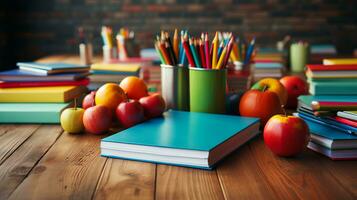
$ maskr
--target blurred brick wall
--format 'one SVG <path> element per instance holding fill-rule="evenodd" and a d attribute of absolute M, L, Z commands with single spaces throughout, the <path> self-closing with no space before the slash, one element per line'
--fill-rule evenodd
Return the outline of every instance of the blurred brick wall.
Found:
<path fill-rule="evenodd" d="M 93 42 L 97 52 L 101 45 L 100 28 L 102 24 L 113 26 L 116 31 L 122 26 L 126 26 L 136 31 L 136 35 L 143 47 L 151 47 L 153 35 L 161 29 L 187 28 L 192 32 L 224 30 L 248 37 L 256 36 L 261 46 L 273 46 L 277 40 L 290 33 L 296 41 L 301 39 L 316 43 L 335 43 L 339 49 L 349 51 L 357 46 L 357 0 L 210 0 L 101 0 L 5 0 L 0 11 L 0 21 L 8 26 L 0 26 L 0 48 L 4 49 L 5 42 L 12 53 L 16 53 L 15 59 L 31 59 L 49 54 L 64 53 L 77 53 L 76 28 L 82 26 L 93 35 Z"/>

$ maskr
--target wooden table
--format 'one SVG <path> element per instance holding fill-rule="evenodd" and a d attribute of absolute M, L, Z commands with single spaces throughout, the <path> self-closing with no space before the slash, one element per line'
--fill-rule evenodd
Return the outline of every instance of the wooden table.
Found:
<path fill-rule="evenodd" d="M 88 134 L 74 135 L 66 134 L 59 125 L 0 125 L 0 199 L 124 199 L 279 199 L 357 199 L 357 161 L 334 161 L 308 150 L 297 157 L 291 158 L 281 158 L 274 155 L 265 146 L 261 137 L 254 140 L 240 148 L 225 159 L 213 171 L 209 171 L 164 165 L 105 158 L 99 156 L 100 150 L 100 139 L 108 135 L 97 136 Z M 65 56 L 57 56 L 44 59 L 42 61 L 66 61 L 79 60 L 75 57 Z"/>

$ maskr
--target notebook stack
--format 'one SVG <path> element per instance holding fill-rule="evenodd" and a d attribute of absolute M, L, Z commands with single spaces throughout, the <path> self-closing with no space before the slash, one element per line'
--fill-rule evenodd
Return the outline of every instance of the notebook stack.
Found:
<path fill-rule="evenodd" d="M 282 77 L 284 71 L 284 67 L 282 63 L 280 62 L 272 61 L 268 61 L 260 61 L 255 63 L 254 66 L 254 80 L 257 81 L 263 78 L 268 78 L 266 77 L 274 78 L 278 78 Z"/>
<path fill-rule="evenodd" d="M 59 123 L 60 119 L 59 117 L 62 110 L 66 108 L 72 104 L 73 99 L 81 97 L 87 90 L 87 86 L 90 80 L 86 78 L 89 74 L 89 67 L 85 66 L 63 63 L 42 63 L 28 62 L 26 63 L 18 63 L 19 68 L 12 70 L 0 72 L 0 123 Z"/>
<path fill-rule="evenodd" d="M 263 78 L 271 77 L 272 78 L 279 78 L 283 76 L 285 69 L 285 65 L 286 61 L 284 52 L 282 52 L 272 49 L 260 49 L 257 55 L 254 59 L 254 63 L 252 67 L 252 69 L 254 72 L 254 81 L 257 81 Z"/>
<path fill-rule="evenodd" d="M 141 68 L 139 63 L 131 62 L 120 62 L 116 63 L 96 63 L 91 65 L 91 72 L 89 89 L 91 90 L 95 90 L 106 83 L 118 83 L 126 77 L 129 76 L 135 76 L 139 77 L 140 73 L 140 68 Z"/>
<path fill-rule="evenodd" d="M 310 93 L 313 95 L 301 96 L 298 99 L 298 115 L 308 123 L 311 134 L 311 140 L 308 145 L 309 148 L 325 155 L 335 160 L 352 159 L 357 159 L 357 95 L 356 91 L 357 79 L 357 60 L 355 64 L 351 63 L 347 64 L 343 63 L 335 63 L 342 60 L 328 59 L 323 62 L 329 65 L 307 65 L 306 75 L 310 84 Z"/>

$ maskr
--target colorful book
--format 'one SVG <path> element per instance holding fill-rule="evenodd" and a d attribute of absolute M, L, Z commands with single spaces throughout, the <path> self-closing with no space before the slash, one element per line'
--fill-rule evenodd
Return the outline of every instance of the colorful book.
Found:
<path fill-rule="evenodd" d="M 60 123 L 60 115 L 62 111 L 68 107 L 70 107 L 71 103 L 0 103 L 0 123 Z"/>
<path fill-rule="evenodd" d="M 313 111 L 331 111 L 350 110 L 347 108 L 357 108 L 357 96 L 325 96 L 321 95 L 321 96 L 306 95 L 298 96 L 298 100 L 302 103 L 303 103 L 305 107 Z"/>
<path fill-rule="evenodd" d="M 314 71 L 357 71 L 357 64 L 353 64 L 337 65 L 330 65 L 312 64 L 308 64 L 307 66 L 306 64 L 307 70 Z"/>
<path fill-rule="evenodd" d="M 347 64 L 357 64 L 357 58 L 330 58 L 326 59 L 323 59 L 323 64 L 326 65 L 330 65 Z"/>
<path fill-rule="evenodd" d="M 339 111 L 338 113 L 337 111 L 337 116 L 348 119 L 353 120 L 357 120 L 357 111 Z"/>
<path fill-rule="evenodd" d="M 299 109 L 299 117 L 300 117 L 306 120 L 312 121 L 321 125 L 339 130 L 342 132 L 344 132 L 346 134 L 357 135 L 357 128 L 344 124 L 338 122 L 332 119 L 321 117 L 317 117 L 308 113 L 302 112 L 301 113 Z"/>
<path fill-rule="evenodd" d="M 307 146 L 310 149 L 314 151 L 324 155 L 328 157 L 332 160 L 356 160 L 357 158 L 357 149 L 338 149 L 336 150 L 327 148 L 323 146 L 310 141 Z"/>
<path fill-rule="evenodd" d="M 28 103 L 35 102 L 35 103 L 42 102 L 57 102 L 55 103 L 67 102 L 79 97 L 84 93 L 87 92 L 87 88 L 83 86 L 57 86 L 55 87 L 37 87 L 15 88 L 4 88 L 0 89 L 0 102 L 24 102 Z"/>
<path fill-rule="evenodd" d="M 127 72 L 136 73 L 140 70 L 140 65 L 136 64 L 111 63 L 96 63 L 91 65 L 91 70 L 111 71 Z"/>
<path fill-rule="evenodd" d="M 306 76 L 309 78 L 357 78 L 357 70 L 333 71 L 315 71 L 307 70 L 306 72 Z"/>
<path fill-rule="evenodd" d="M 322 82 L 316 83 L 318 82 L 311 82 L 309 88 L 309 92 L 314 95 L 357 95 L 357 84 L 353 84 L 342 82 L 335 82 L 337 83 L 332 82 L 320 83 Z"/>
<path fill-rule="evenodd" d="M 26 82 L 37 81 L 69 81 L 78 80 L 86 77 L 90 74 L 89 72 L 79 73 L 71 73 L 61 74 L 47 75 L 43 75 L 36 73 L 24 71 L 17 69 L 13 70 L 12 70 L 0 72 L 0 80 L 3 81 L 8 81 L 23 82 L 28 81 Z"/>
<path fill-rule="evenodd" d="M 0 88 L 12 88 L 31 87 L 39 87 L 58 86 L 87 86 L 89 83 L 89 79 L 87 78 L 76 81 L 51 81 L 33 82 L 16 82 L 0 81 Z"/>
<path fill-rule="evenodd" d="M 81 65 L 65 63 L 58 62 L 52 63 L 48 63 L 28 62 L 18 62 L 17 65 L 18 66 L 20 70 L 27 71 L 31 72 L 45 75 L 63 73 L 71 73 L 86 72 L 89 70 L 89 66 L 85 65 Z"/>
<path fill-rule="evenodd" d="M 140 124 L 103 139 L 101 142 L 101 154 L 102 156 L 166 164 L 183 166 L 206 169 L 211 169 L 219 161 L 230 153 L 256 136 L 259 131 L 259 119 L 236 116 L 191 112 L 170 111 L 164 113 L 163 118 L 155 118 Z"/>
<path fill-rule="evenodd" d="M 339 122 L 347 125 L 352 126 L 357 128 L 357 120 L 353 120 L 347 119 L 341 117 L 335 116 L 334 119 Z"/>

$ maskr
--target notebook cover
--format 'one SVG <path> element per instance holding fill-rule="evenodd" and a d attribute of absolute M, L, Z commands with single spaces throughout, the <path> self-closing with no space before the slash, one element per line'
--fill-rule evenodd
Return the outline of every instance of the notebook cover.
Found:
<path fill-rule="evenodd" d="M 311 120 L 304 118 L 303 117 L 304 120 L 307 124 L 311 133 L 333 140 L 356 140 L 357 143 L 357 137 L 356 135 L 346 134 L 346 132 L 327 126 L 321 124 Z M 299 113 L 298 116 L 301 117 L 301 113 Z"/>
<path fill-rule="evenodd" d="M 357 128 L 340 123 L 336 121 L 325 118 L 316 117 L 310 114 L 302 112 L 299 112 L 299 117 L 303 118 L 306 121 L 311 121 L 322 126 L 328 127 L 332 129 L 335 129 L 342 133 L 349 135 L 355 135 L 357 139 Z"/>
<path fill-rule="evenodd" d="M 327 59 L 323 59 L 323 64 L 325 65 L 329 65 L 344 64 L 357 64 L 357 58 L 331 58 Z"/>
<path fill-rule="evenodd" d="M 337 111 L 337 116 L 353 120 L 356 120 L 357 122 L 357 111 L 339 111 L 338 113 Z"/>
<path fill-rule="evenodd" d="M 318 83 L 312 82 L 309 87 L 309 91 L 311 94 L 318 95 L 356 95 L 357 93 L 357 84 L 347 83 L 342 82 L 338 83 L 332 83 L 328 82 L 324 83 Z"/>
<path fill-rule="evenodd" d="M 306 68 L 312 71 L 350 71 L 357 70 L 357 64 L 353 64 L 339 65 L 331 65 L 313 64 L 308 64 Z"/>
<path fill-rule="evenodd" d="M 80 69 L 78 68 L 85 69 L 89 69 L 89 66 L 85 65 L 72 64 L 59 62 L 49 63 L 28 62 L 27 62 L 19 62 L 18 61 L 17 66 L 22 66 L 34 68 L 50 71 L 52 70 L 56 70 L 75 69 Z"/>
<path fill-rule="evenodd" d="M 62 110 L 70 106 L 71 103 L 0 103 L 0 123 L 60 123 L 60 114 Z"/>
<path fill-rule="evenodd" d="M 12 88 L 31 87 L 37 87 L 56 86 L 87 86 L 89 83 L 89 79 L 87 78 L 84 79 L 76 81 L 52 81 L 34 82 L 8 82 L 0 81 L 0 88 Z"/>
<path fill-rule="evenodd" d="M 24 71 L 17 69 L 13 69 L 15 70 L 11 70 L 0 72 L 0 80 L 3 81 L 15 81 L 19 82 L 26 81 L 62 81 L 77 80 L 85 77 L 89 75 L 90 74 L 89 72 L 81 73 L 69 73 L 63 74 L 45 75 Z"/>
<path fill-rule="evenodd" d="M 86 91 L 86 87 L 80 86 L 57 86 L 55 87 L 37 87 L 15 88 L 4 88 L 0 89 L 0 102 L 66 102 L 73 99 L 76 96 L 78 96 Z"/>
<path fill-rule="evenodd" d="M 174 111 L 171 110 L 163 114 L 165 117 L 152 119 L 144 123 L 142 123 L 101 140 L 107 142 L 122 143 L 138 145 L 183 149 L 203 151 L 209 151 L 233 136 L 252 125 L 259 122 L 259 119 L 236 116 L 201 113 L 190 112 Z"/>
<path fill-rule="evenodd" d="M 96 63 L 91 65 L 91 70 L 101 70 L 112 71 L 129 72 L 135 73 L 138 72 L 140 69 L 140 65 L 136 64 L 128 64 L 112 63 L 114 64 L 108 63 Z"/>
<path fill-rule="evenodd" d="M 357 96 L 352 96 L 354 95 L 349 96 L 345 96 L 343 95 L 339 96 L 333 95 L 322 95 L 318 96 L 312 95 L 302 95 L 298 97 L 298 100 L 303 102 L 306 106 L 307 105 L 311 106 L 311 102 L 314 101 L 334 102 L 357 102 Z"/>
<path fill-rule="evenodd" d="M 347 125 L 352 126 L 356 128 L 357 128 L 357 121 L 355 120 L 351 120 L 336 116 L 335 115 L 334 119 L 339 122 Z"/>

